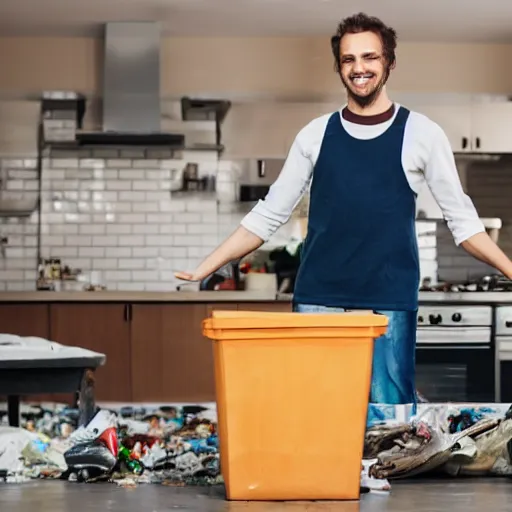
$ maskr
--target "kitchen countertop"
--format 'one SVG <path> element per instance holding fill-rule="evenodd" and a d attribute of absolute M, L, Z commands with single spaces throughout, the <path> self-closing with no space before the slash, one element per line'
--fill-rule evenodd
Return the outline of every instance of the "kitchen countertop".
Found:
<path fill-rule="evenodd" d="M 475 304 L 482 303 L 486 304 L 511 303 L 512 305 L 512 292 L 495 292 L 489 291 L 487 292 L 465 292 L 461 293 L 451 292 L 420 292 L 419 297 L 420 303 L 432 302 L 441 303 L 471 303 Z"/>
<path fill-rule="evenodd" d="M 125 291 L 67 291 L 63 292 L 41 291 L 29 291 L 25 292 L 0 292 L 0 303 L 4 302 L 237 302 L 276 301 L 276 294 L 269 291 L 188 291 L 154 292 L 139 291 L 135 292 Z"/>
<path fill-rule="evenodd" d="M 276 294 L 270 291 L 202 291 L 140 292 L 118 291 L 68 291 L 64 292 L 36 291 L 16 292 L 0 292 L 0 303 L 13 302 L 179 302 L 269 302 L 273 301 L 282 302 L 292 302 L 293 294 Z M 432 303 L 495 304 L 512 304 L 512 292 L 473 292 L 455 293 L 433 292 L 420 292 L 419 299 L 421 304 Z"/>
<path fill-rule="evenodd" d="M 461 293 L 445 292 L 419 292 L 419 298 L 420 304 L 432 303 L 458 303 L 481 304 L 495 304 L 499 303 L 512 304 L 512 292 L 492 292 L 465 292 Z M 291 294 L 279 294 L 276 300 L 287 301 L 292 301 L 293 295 Z"/>

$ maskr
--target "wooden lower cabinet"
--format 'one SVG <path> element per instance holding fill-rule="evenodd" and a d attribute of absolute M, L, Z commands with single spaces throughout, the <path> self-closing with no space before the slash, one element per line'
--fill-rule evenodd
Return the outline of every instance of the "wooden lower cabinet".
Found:
<path fill-rule="evenodd" d="M 50 332 L 49 311 L 49 305 L 45 304 L 0 304 L 0 332 L 6 334 L 10 334 L 22 336 L 33 336 L 37 337 L 48 338 Z"/>
<path fill-rule="evenodd" d="M 115 402 L 207 402 L 215 400 L 214 362 L 212 341 L 202 336 L 202 321 L 215 310 L 223 310 L 285 312 L 291 311 L 291 303 L 284 302 L 146 303 L 71 302 L 65 303 L 55 303 L 46 304 L 0 304 L 0 332 L 28 336 L 38 336 L 67 345 L 76 346 L 107 354 L 106 365 L 97 370 L 96 383 L 96 396 L 98 401 Z M 33 401 L 64 401 L 72 404 L 74 395 L 39 395 L 24 398 Z"/>
<path fill-rule="evenodd" d="M 131 374 L 130 323 L 125 304 L 95 303 L 55 303 L 50 306 L 50 319 L 51 325 L 50 334 L 51 340 L 67 345 L 76 346 L 106 354 L 106 364 L 96 371 L 96 399 L 100 401 L 119 402 L 127 402 L 132 400 L 131 383 Z"/>
<path fill-rule="evenodd" d="M 238 311 L 251 311 L 274 312 L 292 312 L 292 304 L 289 302 L 282 302 L 277 301 L 273 302 L 257 302 L 253 303 L 249 302 L 245 303 L 238 303 Z"/>
<path fill-rule="evenodd" d="M 132 345 L 132 388 L 134 401 L 183 402 L 200 402 L 213 401 L 215 397 L 213 355 L 211 342 L 202 336 L 202 322 L 208 313 L 209 305 L 202 303 L 174 303 L 172 304 L 134 304 L 131 327 Z"/>
<path fill-rule="evenodd" d="M 4 334 L 9 334 L 21 336 L 33 336 L 48 339 L 50 332 L 49 309 L 49 305 L 45 304 L 0 304 L 0 332 Z M 65 396 L 32 395 L 21 398 L 24 400 L 38 402 L 46 400 L 61 400 L 69 397 Z M 6 398 L 0 395 L 0 402 Z"/>

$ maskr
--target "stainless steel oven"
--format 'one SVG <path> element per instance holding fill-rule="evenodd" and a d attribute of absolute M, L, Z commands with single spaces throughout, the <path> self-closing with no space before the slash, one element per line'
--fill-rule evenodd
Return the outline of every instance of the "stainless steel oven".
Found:
<path fill-rule="evenodd" d="M 491 306 L 478 306 L 449 304 L 443 305 L 433 303 L 420 306 L 418 316 L 416 363 L 416 378 L 418 391 L 430 402 L 495 402 L 495 371 L 496 367 L 495 350 L 492 333 L 492 319 L 493 311 Z"/>
<path fill-rule="evenodd" d="M 497 396 L 497 401 L 504 402 L 512 402 L 512 305 L 498 305 L 496 308 L 496 332 L 497 362 L 497 374 L 496 378 Z"/>

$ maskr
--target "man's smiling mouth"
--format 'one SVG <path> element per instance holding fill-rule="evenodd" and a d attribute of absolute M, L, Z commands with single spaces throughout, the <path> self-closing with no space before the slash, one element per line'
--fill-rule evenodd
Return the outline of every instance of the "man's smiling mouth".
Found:
<path fill-rule="evenodd" d="M 361 75 L 357 75 L 351 76 L 351 81 L 356 85 L 361 86 L 367 84 L 370 79 L 374 77 L 374 73 L 368 73 Z"/>

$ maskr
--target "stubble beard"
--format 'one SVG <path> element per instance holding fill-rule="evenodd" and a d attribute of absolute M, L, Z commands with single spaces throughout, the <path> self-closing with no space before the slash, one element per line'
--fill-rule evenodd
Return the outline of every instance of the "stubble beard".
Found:
<path fill-rule="evenodd" d="M 390 72 L 390 68 L 387 66 L 381 79 L 376 86 L 374 90 L 367 94 L 363 96 L 359 95 L 353 91 L 341 73 L 340 74 L 341 79 L 344 86 L 350 99 L 352 99 L 358 106 L 362 108 L 366 108 L 374 104 L 385 85 L 389 77 Z"/>

